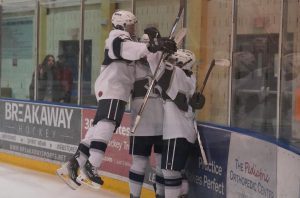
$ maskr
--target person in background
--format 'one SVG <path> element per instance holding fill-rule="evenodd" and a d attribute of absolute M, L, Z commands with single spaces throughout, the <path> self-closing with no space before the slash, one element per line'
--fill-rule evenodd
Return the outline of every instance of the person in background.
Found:
<path fill-rule="evenodd" d="M 37 68 L 37 100 L 39 100 L 51 102 L 60 102 L 61 96 L 61 88 L 60 84 L 59 77 L 60 76 L 59 71 L 55 64 L 55 59 L 53 55 L 49 54 L 50 55 L 46 55 L 43 61 Z M 29 96 L 32 101 L 34 99 L 35 77 L 35 71 L 33 74 L 31 83 L 29 89 Z"/>
<path fill-rule="evenodd" d="M 64 54 L 62 54 L 58 56 L 58 60 L 56 64 L 57 67 L 59 71 L 58 73 L 59 73 L 58 79 L 59 79 L 61 87 L 62 87 L 62 94 L 60 100 L 60 102 L 69 103 L 71 102 L 72 89 L 73 83 L 73 78 L 71 66 L 67 63 L 66 58 Z"/>
<path fill-rule="evenodd" d="M 129 176 L 130 198 L 139 198 L 141 195 L 142 186 L 144 181 L 146 167 L 149 163 L 151 153 L 153 147 L 156 167 L 155 168 L 155 189 L 156 197 L 160 198 L 164 197 L 164 184 L 161 166 L 162 139 L 163 119 L 163 103 L 158 90 L 154 89 L 150 95 L 148 102 L 143 113 L 143 118 L 137 127 L 134 134 L 130 134 L 130 145 L 129 154 L 132 155 L 132 164 L 129 172 Z M 148 63 L 146 57 L 137 61 L 135 75 L 135 79 L 131 103 L 131 113 L 132 119 L 134 121 L 145 96 L 148 88 L 153 77 Z M 140 42 L 148 43 L 150 39 L 161 38 L 160 34 L 157 29 L 153 27 L 149 27 L 144 30 L 145 34 L 141 37 Z"/>
<path fill-rule="evenodd" d="M 165 197 L 169 198 L 186 197 L 187 191 L 183 189 L 183 173 L 188 158 L 188 154 L 193 150 L 193 146 L 196 141 L 196 135 L 194 125 L 194 112 L 192 106 L 190 105 L 190 101 L 196 89 L 196 80 L 191 68 L 195 62 L 195 56 L 193 52 L 183 49 L 178 49 L 175 53 L 169 56 L 167 60 L 163 63 L 158 72 L 157 84 L 161 87 L 162 92 L 164 112 L 163 133 L 163 145 L 161 166 L 164 178 L 165 192 Z M 161 53 L 160 52 L 148 56 L 148 60 L 152 72 L 154 72 Z"/>
<path fill-rule="evenodd" d="M 131 12 L 123 10 L 118 10 L 112 16 L 112 24 L 114 29 L 109 33 L 109 37 L 106 39 L 104 60 L 101 66 L 100 74 L 96 80 L 95 85 L 95 93 L 98 103 L 97 111 L 94 119 L 93 126 L 89 128 L 85 137 L 80 143 L 77 152 L 70 158 L 71 159 L 56 171 L 62 180 L 67 183 L 71 188 L 75 189 L 82 184 L 95 189 L 99 189 L 103 182 L 102 178 L 97 174 L 99 169 L 109 142 L 113 134 L 120 125 L 125 109 L 126 104 L 129 100 L 134 81 L 135 61 L 150 54 L 159 51 L 163 51 L 169 53 L 174 53 L 177 49 L 175 42 L 169 39 L 161 39 L 157 42 L 148 44 L 136 42 L 132 40 L 135 30 L 136 17 Z"/>

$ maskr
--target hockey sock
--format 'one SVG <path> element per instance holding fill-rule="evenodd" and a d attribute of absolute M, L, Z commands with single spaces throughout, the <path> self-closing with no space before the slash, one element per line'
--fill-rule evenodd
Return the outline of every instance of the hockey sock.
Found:
<path fill-rule="evenodd" d="M 182 181 L 181 190 L 181 195 L 187 195 L 188 193 L 189 187 L 187 179 L 183 179 Z"/>
<path fill-rule="evenodd" d="M 187 178 L 184 171 L 182 173 L 182 180 L 181 191 L 181 195 L 187 195 L 188 194 L 189 186 Z"/>
<path fill-rule="evenodd" d="M 90 155 L 89 160 L 91 164 L 95 167 L 100 167 L 102 161 L 107 147 L 107 145 L 113 134 L 115 127 L 115 123 L 107 120 L 102 120 L 92 127 L 94 127 L 94 133 L 91 140 L 90 150 L 89 151 Z"/>
<path fill-rule="evenodd" d="M 155 182 L 156 188 L 156 194 L 162 197 L 163 197 L 165 193 L 164 190 L 165 190 L 164 187 L 164 180 L 162 171 L 161 166 L 161 154 L 155 153 L 156 169 L 156 176 L 155 180 L 156 184 Z"/>
<path fill-rule="evenodd" d="M 80 143 L 78 147 L 78 149 L 75 155 L 76 160 L 77 160 L 80 167 L 83 167 L 87 160 L 90 154 L 89 153 L 89 147 L 82 143 Z"/>
<path fill-rule="evenodd" d="M 167 170 L 163 169 L 162 171 L 164 176 L 165 186 L 165 197 L 171 197 L 173 198 L 178 197 L 180 196 L 182 180 L 181 172 L 179 171 Z"/>
<path fill-rule="evenodd" d="M 144 156 L 132 155 L 132 164 L 129 173 L 129 180 L 130 194 L 134 197 L 140 197 L 141 192 L 144 179 L 145 170 L 148 162 L 149 158 Z"/>

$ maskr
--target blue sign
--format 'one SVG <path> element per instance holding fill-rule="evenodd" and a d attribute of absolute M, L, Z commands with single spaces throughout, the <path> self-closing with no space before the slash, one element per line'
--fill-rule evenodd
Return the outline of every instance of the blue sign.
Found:
<path fill-rule="evenodd" d="M 209 161 L 208 165 L 204 165 L 199 153 L 200 153 L 199 148 L 195 150 L 196 152 L 191 154 L 186 167 L 186 175 L 188 179 L 189 183 L 189 197 L 194 198 L 202 197 L 217 198 L 221 198 L 226 197 L 226 186 L 227 166 L 229 149 L 230 139 L 230 133 L 224 133 L 220 128 L 216 128 L 207 126 L 198 125 L 198 129 L 201 136 L 202 142 L 207 155 L 208 161 Z"/>

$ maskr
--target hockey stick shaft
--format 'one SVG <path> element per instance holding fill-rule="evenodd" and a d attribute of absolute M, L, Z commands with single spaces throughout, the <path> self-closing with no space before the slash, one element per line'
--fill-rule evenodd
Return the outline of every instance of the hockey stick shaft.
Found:
<path fill-rule="evenodd" d="M 194 125 L 195 133 L 196 133 L 199 146 L 201 155 L 203 160 L 203 164 L 205 165 L 209 165 L 208 164 L 207 156 L 204 150 L 200 135 L 199 130 L 198 132 L 196 121 L 194 121 Z"/>
<path fill-rule="evenodd" d="M 213 59 L 210 64 L 209 68 L 206 75 L 200 90 L 200 94 L 204 93 L 203 92 L 209 77 L 212 70 L 215 64 L 215 60 Z"/>
<path fill-rule="evenodd" d="M 230 67 L 230 61 L 227 59 L 213 59 L 210 64 L 209 68 L 206 75 L 201 88 L 200 90 L 200 94 L 202 94 L 206 85 L 206 84 L 214 66 L 226 67 Z"/>
<path fill-rule="evenodd" d="M 155 78 L 153 78 L 150 83 L 149 87 L 145 96 L 143 102 L 135 119 L 134 125 L 133 126 L 131 130 L 131 133 L 134 133 L 140 121 L 142 113 L 143 113 L 145 107 L 151 92 L 154 86 L 155 80 Z M 154 73 L 154 77 L 156 77 L 158 72 L 158 69 L 162 63 L 166 55 L 165 54 L 161 54 L 163 55 L 160 58 L 159 63 Z"/>
<path fill-rule="evenodd" d="M 177 26 L 183 12 L 185 4 L 185 0 L 180 0 L 180 4 L 179 11 L 173 25 L 169 35 L 169 38 L 172 38 Z"/>
<path fill-rule="evenodd" d="M 138 113 L 136 118 L 132 130 L 131 128 L 131 133 L 134 133 L 135 130 L 140 121 L 142 113 L 143 112 L 146 105 L 146 103 L 150 95 L 151 91 L 153 88 L 155 81 L 153 79 L 156 79 L 154 78 L 153 78 L 151 82 L 144 99 L 145 102 L 143 102 Z M 184 28 L 180 30 L 179 30 L 174 39 L 174 40 L 178 46 L 181 42 L 182 42 L 187 32 L 187 30 L 188 29 Z M 166 56 L 166 54 L 163 54 L 160 59 L 159 62 L 158 66 L 156 68 L 159 68 Z M 154 76 L 157 76 L 158 70 L 159 69 L 156 69 L 154 73 Z"/>
<path fill-rule="evenodd" d="M 166 56 L 166 54 L 164 53 L 162 53 L 158 64 L 153 75 L 153 79 L 152 79 L 148 89 L 138 113 L 133 126 L 131 130 L 131 133 L 134 133 L 140 121 L 141 117 L 151 92 L 154 86 L 155 81 L 157 77 L 158 71 L 162 63 Z M 173 25 L 170 33 L 169 38 L 173 38 L 173 36 L 184 9 L 184 0 L 180 0 L 180 4 L 179 11 Z"/>

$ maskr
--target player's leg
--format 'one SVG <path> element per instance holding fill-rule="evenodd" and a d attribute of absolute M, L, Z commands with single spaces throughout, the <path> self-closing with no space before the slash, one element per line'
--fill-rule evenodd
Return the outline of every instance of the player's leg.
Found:
<path fill-rule="evenodd" d="M 80 167 L 83 167 L 86 162 L 88 157 L 89 157 L 89 151 L 90 141 L 93 133 L 94 127 L 91 127 L 87 132 L 84 139 L 81 141 L 75 154 L 65 163 L 56 171 L 57 175 L 69 186 L 74 190 L 78 188 L 81 184 L 76 181 L 76 179 L 78 176 L 78 172 Z"/>
<path fill-rule="evenodd" d="M 164 184 L 164 180 L 162 171 L 161 166 L 161 159 L 162 149 L 163 145 L 162 136 L 156 136 L 156 138 L 154 146 L 154 153 L 156 165 L 155 170 L 156 175 L 155 176 L 155 189 L 156 197 L 159 198 L 163 198 L 165 194 Z"/>
<path fill-rule="evenodd" d="M 164 178 L 165 184 L 165 197 L 167 198 L 172 197 L 178 197 L 181 195 L 182 177 L 182 172 L 181 172 L 184 168 L 187 160 L 188 154 L 190 150 L 192 144 L 188 142 L 185 138 L 177 138 L 175 139 L 171 139 L 165 140 L 163 141 L 162 164 L 162 170 Z"/>
<path fill-rule="evenodd" d="M 162 171 L 164 176 L 165 186 L 165 197 L 168 198 L 176 198 L 174 197 L 178 198 L 180 195 L 181 186 L 182 182 L 182 178 L 181 173 L 180 171 L 170 170 L 163 169 Z"/>
<path fill-rule="evenodd" d="M 90 155 L 84 166 L 80 169 L 80 173 L 77 179 L 77 181 L 81 183 L 97 189 L 103 184 L 103 182 L 101 178 L 98 174 L 98 168 L 99 168 L 104 157 L 104 154 L 106 150 L 107 146 L 107 145 L 113 134 L 113 132 L 115 128 L 115 123 L 109 120 L 101 120 L 94 126 L 96 130 L 92 139 L 89 151 Z"/>
<path fill-rule="evenodd" d="M 100 100 L 98 106 L 97 112 L 93 124 L 93 129 L 94 128 L 92 137 L 91 137 L 89 153 L 90 155 L 84 166 L 80 169 L 80 173 L 76 180 L 80 183 L 88 185 L 90 187 L 97 189 L 103 184 L 103 181 L 99 175 L 98 170 L 102 162 L 108 143 L 116 129 L 118 128 L 121 122 L 125 109 L 126 102 L 120 100 L 112 99 L 107 99 L 103 100 Z"/>
<path fill-rule="evenodd" d="M 181 170 L 182 178 L 181 193 L 181 194 L 180 198 L 187 198 L 188 196 L 189 186 L 187 178 L 184 169 L 182 172 Z"/>
<path fill-rule="evenodd" d="M 142 187 L 144 180 L 145 172 L 147 165 L 149 162 L 149 157 L 151 153 L 151 149 L 153 144 L 152 141 L 151 136 L 131 136 L 130 139 L 130 147 L 129 152 L 132 156 L 132 164 L 129 171 L 129 177 L 130 197 L 133 198 L 139 198 L 141 194 Z"/>

